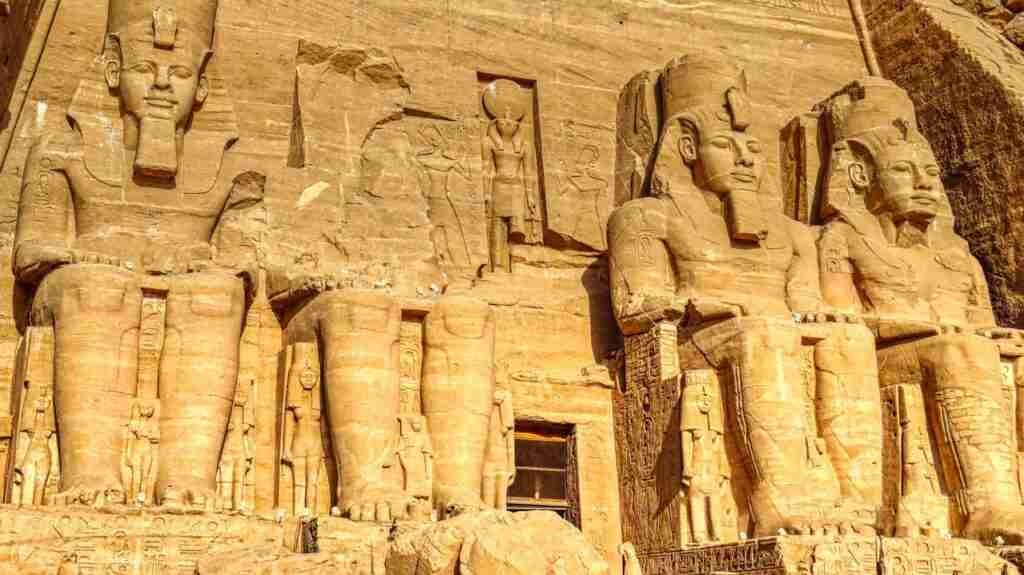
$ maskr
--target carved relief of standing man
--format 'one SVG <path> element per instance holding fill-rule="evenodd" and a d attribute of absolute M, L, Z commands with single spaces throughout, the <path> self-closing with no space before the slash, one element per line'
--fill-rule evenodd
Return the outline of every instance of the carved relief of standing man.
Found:
<path fill-rule="evenodd" d="M 528 132 L 524 126 L 524 118 L 528 110 L 528 101 L 520 86 L 511 80 L 501 79 L 491 83 L 485 88 L 483 96 L 484 107 L 491 118 L 483 144 L 485 179 L 485 196 L 488 202 L 488 213 L 490 232 L 490 269 L 511 272 L 511 243 L 534 243 L 540 234 L 540 213 L 534 187 L 532 147 L 526 137 Z"/>
<path fill-rule="evenodd" d="M 137 403 L 132 408 L 132 414 L 127 429 L 122 467 L 122 482 L 125 487 L 127 503 L 150 504 L 154 498 L 153 488 L 155 484 L 157 453 L 160 435 L 158 423 L 160 416 L 156 403 Z"/>
<path fill-rule="evenodd" d="M 399 446 L 397 454 L 403 473 L 405 491 L 411 496 L 419 500 L 429 502 L 432 496 L 433 486 L 433 467 L 434 451 L 432 447 L 425 418 L 421 415 L 413 413 L 408 413 L 400 416 L 400 431 Z"/>
<path fill-rule="evenodd" d="M 414 158 L 426 174 L 427 186 L 426 192 L 430 218 L 434 228 L 431 235 L 442 268 L 452 267 L 466 268 L 471 266 L 472 260 L 462 221 L 451 196 L 451 176 L 456 174 L 468 180 L 471 175 L 461 160 L 445 147 L 447 143 L 444 136 L 436 126 L 432 125 L 420 130 L 420 135 L 428 147 L 417 152 Z"/>
<path fill-rule="evenodd" d="M 293 480 L 293 512 L 302 515 L 317 512 L 320 469 L 323 453 L 322 438 L 317 408 L 320 391 L 320 369 L 316 346 L 310 343 L 295 343 L 288 381 L 288 409 L 291 413 L 292 420 L 290 440 L 286 438 L 282 461 L 291 468 Z"/>
<path fill-rule="evenodd" d="M 683 466 L 682 481 L 687 494 L 692 541 L 697 544 L 721 540 L 723 533 L 723 491 L 728 488 L 729 475 L 726 459 L 721 395 L 718 390 L 718 382 L 713 370 L 693 370 L 686 373 L 682 401 L 682 433 Z"/>
<path fill-rule="evenodd" d="M 45 490 L 51 471 L 57 459 L 57 452 L 55 438 L 56 431 L 52 414 L 52 398 L 45 390 L 35 402 L 34 417 L 32 427 L 24 433 L 29 436 L 18 443 L 26 446 L 15 470 L 15 479 L 14 502 L 21 505 L 42 505 L 45 500 Z"/>
<path fill-rule="evenodd" d="M 499 510 L 505 510 L 507 506 L 507 490 L 516 477 L 515 456 L 515 423 L 511 393 L 505 389 L 497 389 L 494 394 L 494 403 L 491 419 L 487 457 L 485 465 L 483 492 L 485 504 Z"/>

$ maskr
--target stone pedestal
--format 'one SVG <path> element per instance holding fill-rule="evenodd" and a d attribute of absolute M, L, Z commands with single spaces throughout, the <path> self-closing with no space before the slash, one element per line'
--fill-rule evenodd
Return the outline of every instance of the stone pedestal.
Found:
<path fill-rule="evenodd" d="M 735 543 L 708 545 L 642 555 L 640 561 L 644 575 L 707 575 L 724 573 L 770 575 L 798 574 L 805 575 L 900 575 L 912 573 L 928 573 L 933 575 L 982 574 L 999 575 L 1018 572 L 1009 557 L 1000 550 L 999 555 L 975 541 L 963 539 L 811 536 L 785 536 L 747 540 Z"/>

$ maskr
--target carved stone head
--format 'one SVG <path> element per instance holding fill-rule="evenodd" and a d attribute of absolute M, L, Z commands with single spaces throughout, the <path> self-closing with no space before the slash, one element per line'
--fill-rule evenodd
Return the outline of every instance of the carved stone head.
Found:
<path fill-rule="evenodd" d="M 492 82 L 484 89 L 483 98 L 484 108 L 492 119 L 492 131 L 496 130 L 497 135 L 506 140 L 513 138 L 518 134 L 521 122 L 526 113 L 526 97 L 521 87 L 513 81 L 506 79 L 500 79 Z"/>
<path fill-rule="evenodd" d="M 666 66 L 661 78 L 662 96 L 667 128 L 678 127 L 678 135 L 674 143 L 682 161 L 690 171 L 694 186 L 715 193 L 726 201 L 733 238 L 755 240 L 764 236 L 764 221 L 756 195 L 760 190 L 765 168 L 762 144 L 748 129 L 751 123 L 751 114 L 744 73 L 728 60 L 709 54 L 694 54 L 675 59 Z"/>
<path fill-rule="evenodd" d="M 217 8 L 217 0 L 191 0 L 172 2 L 161 0 L 113 0 L 109 3 L 104 73 L 106 84 L 120 96 L 123 114 L 136 132 L 125 139 L 127 147 L 136 147 L 135 170 L 137 174 L 172 179 L 178 170 L 178 143 L 187 127 L 195 106 L 206 99 L 209 89 L 205 73 L 206 64 L 212 54 L 213 27 Z"/>
<path fill-rule="evenodd" d="M 926 223 L 948 210 L 938 164 L 930 146 L 917 128 L 913 104 L 901 88 L 883 79 L 869 78 L 852 84 L 829 100 L 828 106 L 834 141 L 830 179 L 829 202 L 835 208 L 860 208 L 896 222 L 911 221 Z M 839 189 L 849 189 L 845 198 Z"/>

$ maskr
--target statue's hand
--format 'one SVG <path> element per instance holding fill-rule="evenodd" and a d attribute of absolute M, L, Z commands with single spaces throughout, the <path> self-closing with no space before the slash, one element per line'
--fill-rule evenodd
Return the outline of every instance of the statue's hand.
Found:
<path fill-rule="evenodd" d="M 107 265 L 119 267 L 124 267 L 127 269 L 134 269 L 132 262 L 117 257 L 81 249 L 70 249 L 72 263 L 79 264 L 90 264 Z"/>
<path fill-rule="evenodd" d="M 689 488 L 691 484 L 692 478 L 691 476 L 684 474 L 681 479 L 681 484 L 683 488 Z"/>
<path fill-rule="evenodd" d="M 724 319 L 743 316 L 746 312 L 741 305 L 728 303 L 715 300 L 700 298 L 691 298 L 686 307 L 686 324 L 697 324 L 718 319 Z"/>
<path fill-rule="evenodd" d="M 976 332 L 980 336 L 995 340 L 1024 340 L 1024 330 L 1019 329 L 996 326 L 994 327 L 990 327 L 978 329 Z"/>
<path fill-rule="evenodd" d="M 856 324 L 863 323 L 863 319 L 859 315 L 851 313 L 835 311 L 827 312 L 793 312 L 794 321 L 798 323 L 845 323 Z"/>
<path fill-rule="evenodd" d="M 921 337 L 934 335 L 938 335 L 941 331 L 939 325 L 928 321 L 909 319 L 869 319 L 868 324 L 876 334 L 879 340 L 884 340 L 901 339 L 911 337 Z"/>
<path fill-rule="evenodd" d="M 334 274 L 318 272 L 302 273 L 292 278 L 289 283 L 289 294 L 293 296 L 310 296 L 333 290 L 338 288 L 338 281 Z"/>
<path fill-rule="evenodd" d="M 685 301 L 671 296 L 652 295 L 634 297 L 628 304 L 618 318 L 622 332 L 628 335 L 643 333 L 655 325 L 662 322 L 678 322 L 684 315 L 686 308 Z"/>

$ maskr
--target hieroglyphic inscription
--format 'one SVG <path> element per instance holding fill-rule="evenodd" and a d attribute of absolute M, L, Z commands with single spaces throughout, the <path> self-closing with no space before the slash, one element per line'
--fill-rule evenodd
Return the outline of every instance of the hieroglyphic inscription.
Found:
<path fill-rule="evenodd" d="M 644 575 L 701 575 L 724 571 L 734 573 L 756 573 L 760 574 L 783 573 L 786 565 L 776 538 L 766 538 L 731 544 L 709 546 L 692 549 L 683 549 L 643 555 L 639 558 Z"/>
<path fill-rule="evenodd" d="M 157 397 L 160 358 L 164 347 L 167 283 L 157 278 L 153 278 L 143 291 L 139 335 L 138 386 L 140 397 L 151 399 Z"/>
<path fill-rule="evenodd" d="M 816 15 L 835 17 L 841 16 L 845 13 L 843 7 L 833 1 L 827 0 L 749 0 L 751 3 L 770 8 L 777 9 L 785 9 L 796 10 Z"/>
<path fill-rule="evenodd" d="M 661 435 L 656 427 L 663 409 L 671 410 L 676 402 L 678 394 L 678 384 L 673 382 L 667 387 L 661 385 L 679 376 L 678 356 L 676 350 L 677 333 L 675 324 L 661 323 L 646 333 L 625 337 L 627 395 L 632 394 L 634 399 L 628 406 L 632 421 L 639 422 L 639 426 L 630 428 L 634 434 L 639 434 L 630 442 L 637 450 L 640 477 L 652 480 L 656 462 L 661 452 Z M 677 397 L 661 397 L 670 393 Z"/>
<path fill-rule="evenodd" d="M 932 575 L 952 575 L 962 573 L 1004 573 L 1007 566 L 1003 561 L 1011 559 L 990 553 L 978 542 L 964 539 L 950 539 L 926 537 L 917 538 L 882 538 L 880 548 L 881 575 L 907 575 L 919 573 L 926 573 Z M 997 554 L 1001 548 L 996 548 Z"/>
<path fill-rule="evenodd" d="M 244 545 L 284 539 L 285 530 L 297 529 L 297 525 L 264 520 L 235 517 L 166 514 L 122 515 L 77 510 L 58 513 L 22 510 L 16 513 L 9 511 L 0 512 L 0 559 L 26 573 L 44 572 L 33 569 L 54 559 L 49 556 L 73 557 L 79 573 L 87 574 L 127 573 L 171 575 L 193 575 L 198 559 Z"/>
<path fill-rule="evenodd" d="M 400 361 L 401 413 L 418 414 L 422 412 L 420 397 L 420 391 L 423 350 L 423 328 L 422 321 L 418 318 L 403 318 L 400 337 Z"/>
<path fill-rule="evenodd" d="M 681 439 L 679 431 L 679 410 L 680 392 L 678 358 L 676 347 L 676 325 L 669 323 L 652 327 L 648 332 L 626 337 L 625 344 L 626 363 L 625 386 L 622 394 L 615 399 L 616 437 L 621 475 L 623 508 L 629 510 L 623 522 L 625 536 L 633 541 L 643 542 L 641 552 L 677 547 L 680 541 L 681 469 Z"/>

